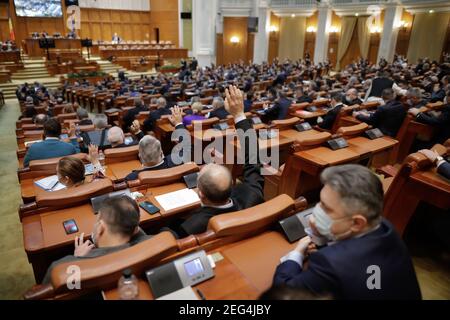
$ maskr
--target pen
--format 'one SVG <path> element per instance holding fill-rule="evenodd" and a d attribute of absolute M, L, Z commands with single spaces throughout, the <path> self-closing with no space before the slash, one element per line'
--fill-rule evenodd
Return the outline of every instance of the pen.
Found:
<path fill-rule="evenodd" d="M 198 294 L 202 300 L 206 300 L 206 299 L 202 292 L 198 289 L 196 289 L 196 290 Z"/>

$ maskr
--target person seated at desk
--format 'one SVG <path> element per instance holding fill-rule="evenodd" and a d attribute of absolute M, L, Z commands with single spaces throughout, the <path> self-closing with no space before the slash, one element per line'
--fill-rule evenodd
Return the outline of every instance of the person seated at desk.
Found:
<path fill-rule="evenodd" d="M 82 160 L 75 157 L 68 156 L 60 159 L 57 164 L 56 169 L 58 181 L 68 189 L 82 185 L 85 183 L 85 166 Z M 94 180 L 98 175 L 99 173 L 103 174 L 103 169 L 98 159 L 98 148 L 92 144 L 89 149 L 89 157 L 91 162 L 94 166 Z"/>
<path fill-rule="evenodd" d="M 395 138 L 396 135 L 401 126 L 406 115 L 406 112 L 401 102 L 395 99 L 394 91 L 390 88 L 383 90 L 382 98 L 385 104 L 378 107 L 374 113 L 370 114 L 364 111 L 355 112 L 354 115 L 357 119 L 379 129 L 384 134 Z"/>
<path fill-rule="evenodd" d="M 358 95 L 358 91 L 354 88 L 350 88 L 352 89 L 347 90 L 343 103 L 348 106 L 356 105 L 360 105 L 363 103 L 361 99 L 359 99 Z"/>
<path fill-rule="evenodd" d="M 142 169 L 134 170 L 129 174 L 125 178 L 126 181 L 137 180 L 139 173 L 145 171 L 166 169 L 171 168 L 177 166 L 173 161 L 171 155 L 165 156 L 164 155 L 162 150 L 160 141 L 154 137 L 150 135 L 145 135 L 139 142 L 139 158 L 142 165 Z"/>
<path fill-rule="evenodd" d="M 120 127 L 114 126 L 108 130 L 107 139 L 110 144 L 112 148 L 118 148 L 131 146 L 139 144 L 140 139 L 144 138 L 144 133 L 140 129 L 139 121 L 135 120 L 130 128 L 131 133 L 136 137 L 131 139 L 133 140 L 129 143 L 125 143 L 125 136 L 123 131 Z"/>
<path fill-rule="evenodd" d="M 387 71 L 378 71 L 377 76 L 370 81 L 370 86 L 366 94 L 364 101 L 380 101 L 381 103 L 382 98 L 382 94 L 385 89 L 391 89 L 398 95 L 406 95 L 407 90 L 400 88 L 394 81 L 390 79 L 390 73 Z"/>
<path fill-rule="evenodd" d="M 310 235 L 301 239 L 296 248 L 281 259 L 281 264 L 277 267 L 274 277 L 274 285 L 286 285 L 296 288 L 304 288 L 316 294 L 330 294 L 337 299 L 421 299 L 421 294 L 414 268 L 406 246 L 389 221 L 382 218 L 383 204 L 383 190 L 381 182 L 368 168 L 353 164 L 325 168 L 321 175 L 321 180 L 324 186 L 320 193 L 320 201 L 315 207 L 310 219 L 310 228 L 306 229 Z M 312 238 L 319 245 L 327 242 L 327 245 L 317 250 Z M 304 269 L 304 260 L 308 257 L 308 267 Z"/>
<path fill-rule="evenodd" d="M 135 108 L 128 110 L 122 120 L 123 120 L 123 124 L 122 128 L 124 131 L 128 131 L 130 127 L 133 123 L 136 117 L 139 113 L 144 111 L 148 111 L 148 108 L 145 106 L 140 97 L 139 98 L 135 98 L 134 104 Z"/>
<path fill-rule="evenodd" d="M 192 122 L 193 121 L 199 120 L 203 120 L 206 118 L 202 115 L 201 114 L 202 109 L 203 111 L 203 106 L 201 102 L 194 102 L 191 107 L 192 113 L 183 117 L 183 125 L 186 126 L 190 125 Z"/>
<path fill-rule="evenodd" d="M 72 122 L 68 135 L 71 143 L 60 141 L 61 130 L 61 125 L 56 118 L 51 118 L 45 122 L 43 126 L 44 132 L 44 141 L 33 143 L 29 148 L 24 159 L 24 167 L 28 167 L 30 161 L 65 156 L 75 154 L 80 152 L 79 146 L 75 132 L 75 126 Z"/>
<path fill-rule="evenodd" d="M 268 108 L 266 104 L 264 108 L 265 110 L 263 117 L 263 122 L 269 122 L 273 120 L 282 120 L 286 118 L 288 114 L 289 108 L 293 102 L 287 98 L 281 90 L 276 90 L 275 88 L 271 88 L 268 95 L 269 101 L 274 101 L 274 105 Z"/>
<path fill-rule="evenodd" d="M 422 141 L 417 139 L 414 144 L 413 150 L 426 149 L 431 148 L 435 144 L 439 143 L 440 144 L 444 143 L 450 136 L 450 91 L 448 91 L 446 99 L 446 105 L 439 111 L 435 111 L 421 112 L 420 109 L 413 108 L 408 110 L 408 113 L 416 117 L 415 120 L 418 122 L 432 126 L 435 130 L 432 138 L 428 141 Z"/>
<path fill-rule="evenodd" d="M 37 114 L 37 115 L 33 117 L 33 123 L 38 126 L 43 126 L 48 119 L 49 119 L 48 115 L 44 114 Z"/>
<path fill-rule="evenodd" d="M 303 88 L 300 87 L 295 90 L 293 102 L 297 104 L 300 103 L 305 103 L 303 102 L 312 103 L 313 101 L 314 100 L 310 97 L 304 92 Z"/>
<path fill-rule="evenodd" d="M 112 38 L 112 42 L 113 44 L 117 44 L 121 42 L 121 38 L 119 37 L 117 33 L 114 33 L 113 37 Z"/>
<path fill-rule="evenodd" d="M 149 239 L 151 236 L 146 235 L 139 226 L 140 218 L 139 208 L 136 201 L 127 196 L 117 196 L 108 198 L 104 201 L 96 217 L 96 221 L 93 227 L 93 231 L 91 236 L 91 240 L 84 240 L 84 232 L 75 237 L 75 249 L 73 255 L 69 255 L 52 263 L 48 269 L 42 282 L 44 284 L 50 283 L 51 279 L 51 272 L 54 267 L 61 263 L 99 257 L 127 248 L 142 241 Z"/>
<path fill-rule="evenodd" d="M 208 164 L 201 169 L 197 180 L 198 192 L 202 205 L 202 207 L 193 213 L 187 220 L 174 222 L 168 229 L 178 237 L 182 238 L 190 234 L 198 234 L 206 231 L 209 219 L 216 215 L 240 210 L 254 206 L 264 201 L 263 192 L 264 179 L 260 173 L 261 166 L 258 157 L 254 154 L 250 154 L 249 146 L 250 142 L 248 137 L 245 137 L 245 157 L 244 170 L 242 183 L 232 186 L 232 178 L 231 174 L 227 168 L 221 165 L 215 164 Z M 234 119 L 236 129 L 240 129 L 238 134 L 250 130 L 254 130 L 249 120 L 245 118 L 243 100 L 243 93 L 237 87 L 231 86 L 226 91 L 226 96 L 225 109 L 232 115 Z M 175 121 L 181 123 L 181 113 Z"/>
<path fill-rule="evenodd" d="M 225 119 L 226 119 L 229 114 L 225 108 L 224 105 L 224 101 L 222 97 L 214 97 L 212 104 L 212 111 L 207 114 L 205 118 L 211 118 L 216 117 L 220 119 L 220 120 Z"/>
<path fill-rule="evenodd" d="M 249 112 L 251 111 L 254 99 L 254 94 L 251 90 L 246 93 L 246 99 L 244 101 L 244 112 Z"/>
<path fill-rule="evenodd" d="M 161 118 L 162 115 L 167 115 L 171 114 L 171 112 L 169 108 L 167 108 L 167 102 L 165 98 L 164 97 L 160 97 L 157 101 L 157 109 L 151 112 L 150 111 L 149 117 L 145 120 L 143 124 L 144 126 L 144 131 L 148 132 L 153 131 L 157 120 Z"/>
<path fill-rule="evenodd" d="M 325 114 L 323 118 L 319 117 L 317 121 L 318 126 L 323 129 L 330 130 L 332 129 L 335 121 L 343 106 L 344 106 L 342 102 L 343 97 L 342 93 L 338 92 L 333 92 L 331 95 L 331 102 L 330 100 L 331 109 Z"/>
<path fill-rule="evenodd" d="M 78 107 L 76 111 L 77 117 L 79 120 L 78 126 L 79 125 L 92 125 L 93 123 L 91 119 L 89 119 L 89 115 L 86 109 L 79 107 Z"/>
<path fill-rule="evenodd" d="M 411 88 L 409 88 L 406 95 L 407 99 L 407 104 L 408 108 L 415 108 L 419 109 L 427 104 L 427 100 L 422 99 L 422 94 L 419 88 L 415 87 Z"/>
<path fill-rule="evenodd" d="M 19 120 L 20 120 L 24 118 L 32 118 L 36 116 L 37 114 L 37 112 L 34 106 L 28 106 L 27 105 L 18 119 Z"/>

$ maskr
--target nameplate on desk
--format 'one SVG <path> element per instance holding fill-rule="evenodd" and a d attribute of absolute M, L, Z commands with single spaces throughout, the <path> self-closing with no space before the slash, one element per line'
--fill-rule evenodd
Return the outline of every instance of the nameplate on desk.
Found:
<path fill-rule="evenodd" d="M 259 138 L 263 140 L 265 140 L 272 139 L 277 137 L 277 131 L 273 130 L 269 130 L 263 129 L 259 131 Z"/>
<path fill-rule="evenodd" d="M 212 126 L 215 129 L 220 131 L 224 131 L 224 130 L 228 129 L 229 126 L 228 125 L 226 122 L 220 122 L 222 123 L 217 123 Z"/>
<path fill-rule="evenodd" d="M 295 124 L 295 129 L 300 132 L 311 130 L 312 130 L 312 129 L 311 125 L 307 122 L 302 122 L 304 123 L 300 123 L 296 125 Z"/>
<path fill-rule="evenodd" d="M 329 139 L 326 143 L 326 146 L 333 150 L 336 150 L 348 147 L 348 145 L 347 141 L 343 138 L 338 138 L 330 140 Z"/>
<path fill-rule="evenodd" d="M 155 196 L 156 201 L 158 202 L 165 211 L 169 211 L 177 208 L 193 204 L 200 201 L 198 194 L 194 190 L 186 188 L 184 189 L 172 192 L 157 196 Z"/>
<path fill-rule="evenodd" d="M 385 135 L 377 128 L 373 128 L 375 129 L 372 129 L 365 131 L 364 135 L 370 139 L 372 140 L 383 137 Z"/>
<path fill-rule="evenodd" d="M 147 271 L 146 276 L 155 299 L 164 296 L 179 290 L 185 287 L 192 286 L 214 277 L 214 272 L 209 262 L 205 251 L 201 250 L 185 256 L 171 262 Z"/>
<path fill-rule="evenodd" d="M 124 189 L 126 190 L 122 190 L 99 196 L 91 198 L 91 202 L 93 210 L 96 215 L 102 206 L 104 201 L 109 198 L 112 197 L 117 196 L 121 196 L 123 195 L 132 198 L 132 197 L 131 193 L 129 189 Z"/>
<path fill-rule="evenodd" d="M 298 213 L 294 215 L 279 221 L 280 226 L 287 238 L 290 243 L 292 243 L 306 236 L 305 228 L 309 228 L 309 217 L 312 213 L 314 207 L 307 209 Z"/>
<path fill-rule="evenodd" d="M 261 124 L 262 122 L 260 118 L 258 117 L 252 117 L 251 120 L 253 124 Z"/>

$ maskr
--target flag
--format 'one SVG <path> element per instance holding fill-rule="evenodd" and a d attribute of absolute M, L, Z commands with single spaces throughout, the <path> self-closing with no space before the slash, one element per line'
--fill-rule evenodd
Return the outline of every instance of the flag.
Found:
<path fill-rule="evenodd" d="M 15 41 L 15 37 L 12 21 L 10 16 L 9 18 L 9 24 L 10 36 L 10 40 Z"/>

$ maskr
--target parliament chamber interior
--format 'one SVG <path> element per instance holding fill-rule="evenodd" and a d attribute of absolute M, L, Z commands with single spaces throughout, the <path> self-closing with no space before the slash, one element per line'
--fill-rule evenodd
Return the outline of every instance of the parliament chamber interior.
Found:
<path fill-rule="evenodd" d="M 97 0 L 0 0 L 0 195 L 0 300 L 446 300 L 450 300 L 450 2 L 439 0 Z"/>

